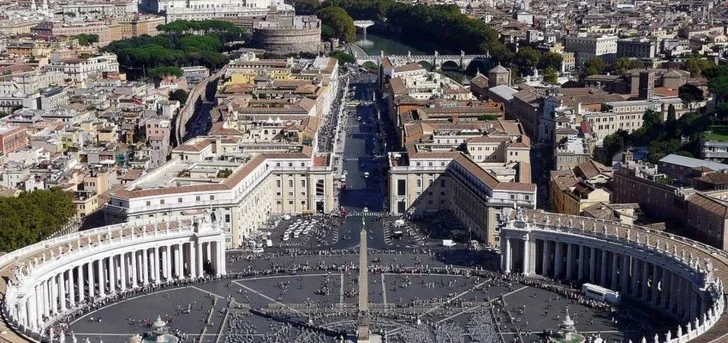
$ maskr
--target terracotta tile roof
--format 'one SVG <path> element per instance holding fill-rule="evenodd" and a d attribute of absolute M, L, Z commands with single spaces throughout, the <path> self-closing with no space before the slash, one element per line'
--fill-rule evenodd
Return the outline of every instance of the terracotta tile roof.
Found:
<path fill-rule="evenodd" d="M 421 70 L 425 71 L 423 67 L 417 63 L 409 63 L 404 65 L 395 67 L 393 70 L 396 73 L 406 72 L 409 71 Z"/>
<path fill-rule="evenodd" d="M 458 153 L 459 154 L 455 157 L 455 161 L 468 171 L 471 174 L 477 178 L 482 181 L 492 189 L 495 189 L 500 183 L 496 178 L 482 168 L 469 158 L 462 154 Z"/>
<path fill-rule="evenodd" d="M 470 80 L 471 85 L 475 85 L 481 88 L 487 88 L 489 83 L 489 79 L 485 76 L 481 74 L 479 74 Z"/>
<path fill-rule="evenodd" d="M 402 78 L 400 77 L 395 77 L 390 80 L 390 84 L 392 91 L 395 95 L 402 94 L 406 93 L 406 87 Z"/>
<path fill-rule="evenodd" d="M 698 192 L 689 196 L 686 200 L 690 203 L 695 204 L 695 206 L 700 207 L 719 216 L 723 218 L 728 218 L 728 203 L 725 202 Z"/>

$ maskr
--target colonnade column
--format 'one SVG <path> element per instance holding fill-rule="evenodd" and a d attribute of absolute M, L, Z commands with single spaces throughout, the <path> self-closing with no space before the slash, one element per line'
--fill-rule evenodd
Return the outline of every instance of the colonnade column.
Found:
<path fill-rule="evenodd" d="M 590 247 L 589 250 L 589 282 L 596 284 L 599 284 L 596 280 L 596 250 L 594 247 Z"/>
<path fill-rule="evenodd" d="M 195 242 L 189 242 L 189 270 L 191 278 L 197 278 L 196 267 L 196 246 Z M 507 245 L 506 254 L 506 258 L 510 263 L 510 241 L 506 238 L 506 247 Z M 511 271 L 510 270 L 510 266 L 509 264 L 507 272 Z"/>
<path fill-rule="evenodd" d="M 554 267 L 554 278 L 560 278 L 562 274 L 563 258 L 563 250 L 562 243 L 558 241 L 555 241 L 554 244 L 555 244 Z"/>
<path fill-rule="evenodd" d="M 195 254 L 196 258 L 196 266 L 197 274 L 200 278 L 204 276 L 204 266 L 202 262 L 203 257 L 202 254 L 202 242 L 198 242 L 196 245 L 196 250 Z"/>
<path fill-rule="evenodd" d="M 66 301 L 66 291 L 65 274 L 65 270 L 58 275 L 58 297 L 60 305 L 60 309 L 59 311 L 60 313 L 65 312 L 67 308 Z"/>
<path fill-rule="evenodd" d="M 602 286 L 607 287 L 608 287 L 607 280 L 607 266 L 608 254 L 606 249 L 602 249 L 601 252 L 601 259 L 600 282 Z"/>
<path fill-rule="evenodd" d="M 566 272 L 566 277 L 569 281 L 573 279 L 573 244 L 569 243 L 567 243 L 567 251 Z"/>
<path fill-rule="evenodd" d="M 156 247 L 153 249 L 154 253 L 154 269 L 155 283 L 160 285 L 161 281 L 161 275 L 162 277 L 160 262 L 161 256 L 160 252 L 161 248 L 160 247 Z"/>
<path fill-rule="evenodd" d="M 679 284 L 680 278 L 676 273 L 672 273 L 671 290 L 670 310 L 673 314 L 677 312 L 678 303 L 677 299 L 679 299 Z"/>
<path fill-rule="evenodd" d="M 635 298 L 638 294 L 638 282 L 640 278 L 639 273 L 639 263 L 640 261 L 636 259 L 632 260 L 631 277 L 632 278 L 630 294 Z"/>
<path fill-rule="evenodd" d="M 183 245 L 181 244 L 177 244 L 176 247 L 176 253 L 177 251 L 176 258 L 176 271 L 178 278 L 182 279 L 185 277 L 184 272 L 182 267 L 183 263 Z"/>
<path fill-rule="evenodd" d="M 652 267 L 653 267 L 652 274 L 652 286 L 651 284 L 652 290 L 651 301 L 654 306 L 658 305 L 659 296 L 658 298 L 658 289 L 659 269 L 660 269 L 657 265 L 653 264 Z"/>
<path fill-rule="evenodd" d="M 93 299 L 95 294 L 95 290 L 94 289 L 95 285 L 94 274 L 94 261 L 87 263 L 88 284 L 89 294 L 89 299 Z"/>
<path fill-rule="evenodd" d="M 116 263 L 116 255 L 113 255 L 109 257 L 109 290 L 111 294 L 115 293 L 116 291 L 117 282 Z"/>
<path fill-rule="evenodd" d="M 208 261 L 212 261 L 211 253 L 212 251 L 211 246 L 211 242 L 207 242 L 206 245 L 206 260 L 203 260 L 203 267 L 207 262 Z M 526 245 L 528 245 L 528 241 L 526 241 Z"/>
<path fill-rule="evenodd" d="M 584 276 L 584 272 L 585 266 L 584 267 L 585 261 L 585 249 L 584 245 L 579 245 L 579 255 L 578 272 L 577 274 L 578 280 L 583 280 Z"/>
<path fill-rule="evenodd" d="M 57 275 L 55 275 L 50 278 L 49 287 L 49 292 L 51 300 L 51 312 L 53 313 L 57 313 L 58 311 L 58 300 L 57 295 L 58 291 L 58 287 L 57 283 L 56 278 Z"/>
<path fill-rule="evenodd" d="M 145 286 L 149 284 L 149 277 L 150 273 L 149 266 L 149 253 L 148 249 L 143 249 L 141 254 L 142 260 L 142 268 L 141 273 L 143 284 Z"/>
<path fill-rule="evenodd" d="M 660 306 L 664 309 L 668 309 L 669 297 L 670 291 L 669 293 L 670 287 L 670 271 L 664 268 L 662 270 L 662 275 L 660 287 L 661 292 L 660 297 Z"/>
<path fill-rule="evenodd" d="M 169 279 L 169 276 L 167 272 L 169 254 L 166 248 L 167 247 L 159 247 L 160 253 L 161 251 L 162 269 L 161 274 L 165 279 Z"/>
<path fill-rule="evenodd" d="M 69 305 L 67 305 L 71 308 L 75 307 L 75 303 L 76 303 L 75 299 L 76 293 L 74 285 L 74 271 L 75 267 L 72 267 L 72 268 L 68 270 L 68 278 L 67 280 L 68 284 L 68 288 L 67 292 L 69 297 Z"/>
<path fill-rule="evenodd" d="M 225 244 L 224 240 L 219 240 L 216 244 L 218 255 L 218 274 L 219 276 L 226 275 L 226 270 L 225 249 Z"/>
<path fill-rule="evenodd" d="M 523 253 L 522 270 L 523 274 L 527 276 L 530 275 L 530 246 L 529 241 L 530 240 L 526 239 L 521 241 L 524 243 L 522 244 L 523 248 Z M 208 253 L 211 250 L 207 249 Z M 209 243 L 207 243 L 208 247 L 209 249 Z"/>
<path fill-rule="evenodd" d="M 630 256 L 623 254 L 622 257 L 622 267 L 620 268 L 620 272 L 621 286 L 620 290 L 624 295 L 628 294 L 629 276 L 630 272 L 629 271 Z"/>
<path fill-rule="evenodd" d="M 105 267 L 104 258 L 103 258 L 99 260 L 98 261 L 98 275 L 99 291 L 99 295 L 100 297 L 104 297 L 106 295 L 105 290 L 106 279 L 105 276 Z"/>
<path fill-rule="evenodd" d="M 36 292 L 34 287 L 29 298 L 29 302 L 28 311 L 29 312 L 28 325 L 31 329 L 35 330 L 38 325 L 37 299 Z"/>
<path fill-rule="evenodd" d="M 84 265 L 79 265 L 81 266 L 78 266 L 77 278 L 76 282 L 78 290 L 78 303 L 82 303 L 84 300 Z"/>
<path fill-rule="evenodd" d="M 131 283 L 132 287 L 136 287 L 138 286 L 137 277 L 137 264 L 139 261 L 139 257 L 136 250 L 130 253 L 131 261 Z"/>
<path fill-rule="evenodd" d="M 173 247 L 172 245 L 168 245 L 165 247 L 166 253 L 166 259 L 165 263 L 166 267 L 166 279 L 171 281 L 172 277 L 172 271 L 173 255 L 172 251 Z"/>
<path fill-rule="evenodd" d="M 36 313 L 36 324 L 38 327 L 41 326 L 42 322 L 42 318 L 44 315 L 44 310 L 43 305 L 44 301 L 41 290 L 42 289 L 42 285 L 36 285 L 34 288 L 35 297 Z"/>
<path fill-rule="evenodd" d="M 648 295 L 649 285 L 648 287 L 649 279 L 649 263 L 643 259 L 642 264 L 642 277 L 641 296 L 640 296 L 643 301 L 647 301 L 648 299 Z"/>
<path fill-rule="evenodd" d="M 124 253 L 120 255 L 120 278 L 121 282 L 120 285 L 120 289 L 122 292 L 126 291 L 128 282 L 127 273 L 127 269 L 129 265 L 127 257 L 127 253 Z"/>
<path fill-rule="evenodd" d="M 611 288 L 612 290 L 616 290 L 618 286 L 618 273 L 617 275 L 619 261 L 618 263 L 618 254 L 612 252 L 612 260 L 611 281 Z"/>
<path fill-rule="evenodd" d="M 543 240 L 543 246 L 542 267 L 542 275 L 547 277 L 549 276 L 550 266 L 550 241 L 546 240 Z"/>

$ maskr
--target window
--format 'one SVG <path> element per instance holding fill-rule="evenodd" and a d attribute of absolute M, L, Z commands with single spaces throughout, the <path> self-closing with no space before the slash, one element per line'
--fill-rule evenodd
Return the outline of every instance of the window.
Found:
<path fill-rule="evenodd" d="M 289 180 L 289 187 L 294 187 L 293 180 Z"/>
<path fill-rule="evenodd" d="M 183 202 L 183 198 L 178 198 L 178 203 L 182 203 Z"/>
<path fill-rule="evenodd" d="M 306 185 L 306 180 L 301 180 L 301 187 L 305 187 Z"/>
<path fill-rule="evenodd" d="M 201 197 L 200 196 L 196 196 L 196 201 L 200 201 L 201 199 Z"/>
<path fill-rule="evenodd" d="M 214 200 L 215 199 L 214 195 L 210 195 L 209 198 L 209 200 Z"/>
<path fill-rule="evenodd" d="M 279 188 L 281 187 L 281 180 L 276 180 L 276 187 Z"/>
<path fill-rule="evenodd" d="M 226 223 L 230 223 L 231 219 L 231 218 L 230 214 L 225 214 L 225 221 Z"/>
<path fill-rule="evenodd" d="M 288 192 L 288 196 L 291 197 L 293 196 L 293 192 Z"/>
<path fill-rule="evenodd" d="M 510 199 L 513 200 L 515 199 L 515 195 L 510 195 Z"/>
<path fill-rule="evenodd" d="M 418 188 L 422 187 L 422 180 L 420 179 L 415 180 L 417 181 L 416 183 Z"/>
<path fill-rule="evenodd" d="M 166 200 L 162 199 L 160 201 L 160 205 L 164 205 L 165 201 Z"/>
<path fill-rule="evenodd" d="M 291 201 L 293 200 L 289 201 L 289 205 L 293 205 L 293 201 Z"/>
<path fill-rule="evenodd" d="M 150 206 L 151 205 L 151 201 L 146 201 L 146 206 Z"/>

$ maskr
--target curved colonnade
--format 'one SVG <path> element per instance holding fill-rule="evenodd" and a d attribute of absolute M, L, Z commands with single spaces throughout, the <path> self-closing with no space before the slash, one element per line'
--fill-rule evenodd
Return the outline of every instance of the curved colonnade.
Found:
<path fill-rule="evenodd" d="M 673 318 L 682 324 L 670 331 L 654 337 L 645 337 L 642 342 L 658 343 L 707 342 L 724 342 L 728 340 L 728 321 L 723 314 L 725 307 L 725 292 L 723 284 L 728 278 L 728 253 L 689 239 L 646 228 L 590 218 L 550 213 L 535 210 L 519 211 L 506 215 L 511 218 L 501 230 L 501 269 L 506 273 L 516 272 L 526 275 L 538 275 L 561 280 L 592 283 L 619 292 L 620 296 L 638 302 Z"/>
<path fill-rule="evenodd" d="M 103 299 L 108 296 L 142 287 L 210 275 L 220 276 L 225 274 L 225 239 L 223 230 L 209 221 L 209 215 L 182 217 L 172 220 L 155 219 L 112 225 L 75 233 L 40 242 L 0 257 L 0 269 L 6 278 L 2 309 L 5 322 L 18 336 L 0 338 L 4 340 L 16 342 L 21 338 L 34 341 L 46 336 L 45 331 L 55 320 L 87 303 Z"/>

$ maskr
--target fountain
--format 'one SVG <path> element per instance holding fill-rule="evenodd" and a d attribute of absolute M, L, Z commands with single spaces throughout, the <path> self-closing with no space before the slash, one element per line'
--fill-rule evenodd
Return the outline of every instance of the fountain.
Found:
<path fill-rule="evenodd" d="M 549 337 L 549 342 L 562 343 L 583 343 L 586 341 L 585 337 L 581 335 L 576 332 L 575 324 L 569 315 L 567 309 L 566 315 L 563 321 L 559 326 L 559 330 L 554 334 Z"/>
<path fill-rule="evenodd" d="M 179 339 L 176 337 L 168 333 L 168 330 L 166 326 L 166 322 L 164 321 L 158 316 L 156 320 L 152 325 L 153 330 L 149 332 L 145 333 L 143 337 L 139 335 L 135 335 L 129 338 L 128 343 L 178 343 Z"/>

